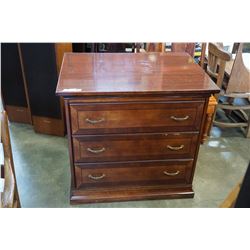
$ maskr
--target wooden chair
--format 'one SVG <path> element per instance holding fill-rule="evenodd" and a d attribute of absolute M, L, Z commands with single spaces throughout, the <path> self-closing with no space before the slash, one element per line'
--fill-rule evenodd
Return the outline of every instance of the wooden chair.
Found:
<path fill-rule="evenodd" d="M 1 142 L 3 146 L 4 156 L 4 189 L 2 194 L 1 192 L 0 201 L 0 207 L 12 208 L 16 208 L 21 207 L 20 202 L 17 186 L 12 154 L 8 124 L 7 115 L 5 111 L 4 111 L 0 113 L 1 127 Z"/>
<path fill-rule="evenodd" d="M 205 69 L 205 65 L 206 55 L 206 51 L 207 43 L 202 43 L 201 48 L 201 54 L 199 62 L 199 65 L 204 69 Z"/>
<path fill-rule="evenodd" d="M 209 98 L 208 108 L 207 109 L 206 116 L 203 129 L 203 134 L 202 138 L 201 143 L 204 143 L 207 139 L 209 137 L 213 121 L 214 114 L 216 110 L 217 101 L 213 95 Z M 201 50 L 201 54 L 199 64 L 204 70 L 205 68 L 205 63 L 206 51 L 207 43 L 202 43 Z"/>
<path fill-rule="evenodd" d="M 250 105 L 249 101 L 250 95 L 250 70 L 245 65 L 242 56 L 243 44 L 242 42 L 239 46 L 228 83 L 225 90 L 221 90 L 220 97 L 224 97 L 222 101 L 218 104 L 217 109 L 222 109 L 226 114 L 230 114 L 231 110 L 236 115 L 243 121 L 240 122 L 236 119 L 231 116 L 232 115 L 228 116 L 232 122 L 221 122 L 217 120 L 214 120 L 214 125 L 221 127 L 228 128 L 238 127 L 244 130 L 245 136 L 250 139 L 250 120 L 249 115 L 246 111 L 250 112 Z M 238 103 L 235 102 L 237 97 Z M 239 99 L 243 100 L 239 103 Z"/>
<path fill-rule="evenodd" d="M 209 52 L 207 65 L 206 70 L 207 72 L 213 80 L 215 80 L 218 86 L 221 87 L 224 76 L 226 61 L 230 61 L 231 55 L 227 52 L 223 50 L 223 44 L 221 43 L 209 43 L 208 48 Z M 201 143 L 204 143 L 207 139 L 209 137 L 213 121 L 214 116 L 216 112 L 216 108 L 218 96 L 211 96 L 209 100 L 209 102 L 203 130 L 203 135 Z M 200 61 L 200 65 L 204 70 L 205 60 L 206 43 L 203 43 L 202 46 L 201 57 Z"/>
<path fill-rule="evenodd" d="M 249 208 L 250 206 L 250 198 L 249 194 L 250 188 L 250 162 L 249 164 L 247 170 L 243 179 L 243 180 L 238 183 L 231 191 L 222 204 L 221 202 L 220 208 L 234 208 L 232 207 L 239 208 Z"/>
<path fill-rule="evenodd" d="M 147 43 L 146 46 L 146 52 L 165 52 L 165 43 Z"/>
<path fill-rule="evenodd" d="M 189 54 L 190 54 L 191 57 L 194 57 L 195 49 L 195 43 L 172 43 L 171 50 L 173 52 L 185 52 Z"/>
<path fill-rule="evenodd" d="M 241 188 L 242 182 L 239 182 L 231 191 L 224 201 L 220 204 L 219 208 L 232 208 L 234 207 L 238 196 Z"/>
<path fill-rule="evenodd" d="M 200 55 L 199 65 L 204 69 L 206 69 L 207 62 L 206 57 L 206 53 L 207 43 L 202 43 L 201 48 L 201 57 Z M 223 48 L 223 43 L 216 43 L 217 46 L 221 48 Z"/>
<path fill-rule="evenodd" d="M 147 52 L 165 52 L 165 43 L 146 43 L 146 46 L 144 46 L 144 43 L 135 43 L 135 51 L 136 53 Z"/>
<path fill-rule="evenodd" d="M 193 57 L 194 57 L 195 47 L 195 43 L 172 43 L 171 47 L 171 51 L 174 52 L 185 52 L 189 54 Z M 148 43 L 147 42 L 146 47 L 144 52 L 165 52 L 165 43 Z M 137 48 L 137 52 L 141 51 L 141 50 L 138 46 Z M 136 45 L 139 46 L 139 44 Z"/>
<path fill-rule="evenodd" d="M 231 54 L 223 49 L 222 45 L 218 43 L 209 43 L 208 48 L 208 59 L 207 72 L 210 76 L 212 78 L 216 80 L 216 85 L 217 83 L 218 87 L 222 88 L 222 84 L 224 77 L 226 62 L 231 60 Z"/>

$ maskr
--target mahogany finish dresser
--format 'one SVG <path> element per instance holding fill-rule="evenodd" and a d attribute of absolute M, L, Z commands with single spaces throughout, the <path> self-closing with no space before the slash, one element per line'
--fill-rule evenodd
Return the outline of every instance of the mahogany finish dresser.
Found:
<path fill-rule="evenodd" d="M 194 196 L 192 182 L 202 134 L 202 130 L 210 95 L 220 90 L 198 65 L 194 63 L 192 58 L 186 53 L 138 53 L 133 54 L 115 53 L 65 53 L 57 87 L 56 94 L 64 97 L 71 168 L 71 192 L 70 199 L 72 204 L 98 202 L 149 199 L 181 198 Z"/>

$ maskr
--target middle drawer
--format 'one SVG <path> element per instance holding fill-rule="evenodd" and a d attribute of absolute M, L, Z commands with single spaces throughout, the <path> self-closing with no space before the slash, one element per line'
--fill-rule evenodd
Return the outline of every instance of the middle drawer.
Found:
<path fill-rule="evenodd" d="M 118 135 L 92 136 L 77 136 L 73 137 L 74 155 L 74 162 L 108 162 L 123 161 L 146 160 L 151 160 L 181 158 L 193 158 L 195 153 L 198 137 L 198 133 L 161 133 L 139 134 L 122 134 Z"/>

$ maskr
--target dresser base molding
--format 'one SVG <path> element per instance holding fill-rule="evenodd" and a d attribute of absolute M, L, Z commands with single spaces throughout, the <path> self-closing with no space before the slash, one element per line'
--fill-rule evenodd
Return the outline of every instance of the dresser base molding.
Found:
<path fill-rule="evenodd" d="M 157 186 L 155 187 L 145 187 L 123 188 L 92 190 L 80 190 L 72 189 L 71 192 L 70 202 L 73 206 L 75 204 L 94 203 L 106 202 L 125 201 L 148 200 L 161 199 L 187 198 L 194 198 L 194 192 L 192 186 L 172 187 L 161 187 Z"/>

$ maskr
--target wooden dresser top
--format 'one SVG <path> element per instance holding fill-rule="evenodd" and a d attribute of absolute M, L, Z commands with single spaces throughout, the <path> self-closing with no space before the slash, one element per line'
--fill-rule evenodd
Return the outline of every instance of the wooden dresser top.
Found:
<path fill-rule="evenodd" d="M 66 96 L 85 95 L 126 94 L 161 94 L 202 93 L 218 93 L 219 89 L 216 85 L 202 69 L 200 66 L 194 63 L 192 58 L 187 53 L 171 53 L 65 53 L 56 91 L 58 95 Z"/>

